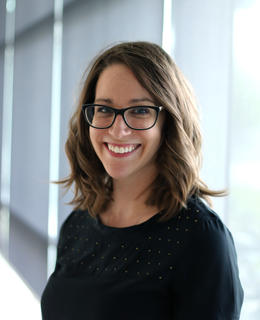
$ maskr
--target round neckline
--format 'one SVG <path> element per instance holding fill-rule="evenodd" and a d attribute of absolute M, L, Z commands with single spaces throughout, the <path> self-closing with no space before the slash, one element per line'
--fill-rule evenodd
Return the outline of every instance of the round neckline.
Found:
<path fill-rule="evenodd" d="M 162 215 L 163 211 L 163 210 L 155 214 L 147 220 L 138 224 L 133 225 L 125 227 L 116 227 L 107 225 L 102 222 L 99 215 L 97 215 L 96 220 L 97 225 L 100 229 L 110 231 L 114 231 L 118 232 L 125 231 L 131 231 L 138 230 L 144 228 L 149 225 L 150 225 L 156 221 Z"/>

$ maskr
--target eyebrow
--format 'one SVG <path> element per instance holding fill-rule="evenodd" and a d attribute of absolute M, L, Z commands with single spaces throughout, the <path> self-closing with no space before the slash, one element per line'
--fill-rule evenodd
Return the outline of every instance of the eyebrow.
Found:
<path fill-rule="evenodd" d="M 129 103 L 129 104 L 143 102 L 150 102 L 154 104 L 154 101 L 151 99 L 147 97 L 142 97 L 144 98 L 135 98 L 130 100 Z M 99 99 L 95 99 L 95 103 L 102 103 L 102 102 L 104 103 L 113 104 L 113 100 L 112 100 L 108 98 L 97 98 Z"/>

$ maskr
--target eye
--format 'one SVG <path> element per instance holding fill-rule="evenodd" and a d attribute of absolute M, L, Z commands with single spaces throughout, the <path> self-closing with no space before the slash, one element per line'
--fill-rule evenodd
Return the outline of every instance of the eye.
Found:
<path fill-rule="evenodd" d="M 151 111 L 150 107 L 140 106 L 136 107 L 131 110 L 131 113 L 138 115 L 148 115 Z"/>
<path fill-rule="evenodd" d="M 113 112 L 109 107 L 103 106 L 97 106 L 96 109 L 98 113 L 109 114 L 113 113 Z"/>

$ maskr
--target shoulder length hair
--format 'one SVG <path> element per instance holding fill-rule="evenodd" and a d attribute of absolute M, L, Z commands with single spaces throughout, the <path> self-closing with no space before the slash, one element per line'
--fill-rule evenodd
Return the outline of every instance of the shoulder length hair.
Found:
<path fill-rule="evenodd" d="M 121 63 L 130 68 L 140 83 L 150 94 L 156 104 L 164 107 L 165 113 L 162 142 L 157 154 L 158 175 L 151 186 L 149 195 L 146 201 L 147 205 L 156 206 L 165 211 L 160 220 L 167 220 L 178 213 L 182 207 L 185 207 L 189 196 L 199 196 L 211 204 L 209 196 L 222 196 L 224 192 L 210 190 L 200 178 L 199 174 L 201 166 L 201 134 L 196 103 L 192 90 L 182 73 L 168 54 L 158 45 L 150 42 L 126 42 L 118 44 L 106 50 L 95 59 L 85 73 L 83 85 L 76 110 L 69 123 L 69 132 L 65 147 L 66 153 L 70 163 L 71 171 L 68 177 L 57 182 L 63 184 L 68 190 L 73 184 L 74 190 L 74 196 L 71 202 L 75 209 L 87 210 L 94 217 L 107 208 L 108 204 L 112 201 L 113 183 L 96 154 L 92 146 L 89 135 L 89 126 L 85 120 L 82 111 L 82 105 L 94 102 L 97 81 L 102 71 L 107 67 L 113 64 Z"/>

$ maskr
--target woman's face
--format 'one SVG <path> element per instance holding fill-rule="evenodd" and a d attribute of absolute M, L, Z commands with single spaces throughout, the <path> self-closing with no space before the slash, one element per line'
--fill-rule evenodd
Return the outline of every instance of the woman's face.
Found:
<path fill-rule="evenodd" d="M 160 112 L 157 122 L 151 129 L 138 131 L 130 128 L 126 125 L 121 115 L 118 115 L 112 127 L 105 129 L 97 129 L 90 126 L 90 139 L 97 155 L 107 172 L 112 178 L 117 180 L 128 179 L 150 179 L 156 175 L 157 169 L 155 162 L 156 154 L 159 148 L 162 134 L 163 118 L 163 114 Z M 153 100 L 148 91 L 141 86 L 130 69 L 123 64 L 113 64 L 105 69 L 101 74 L 97 82 L 95 96 L 95 103 L 113 107 L 117 109 L 125 108 L 129 106 L 145 105 L 155 106 Z"/>

